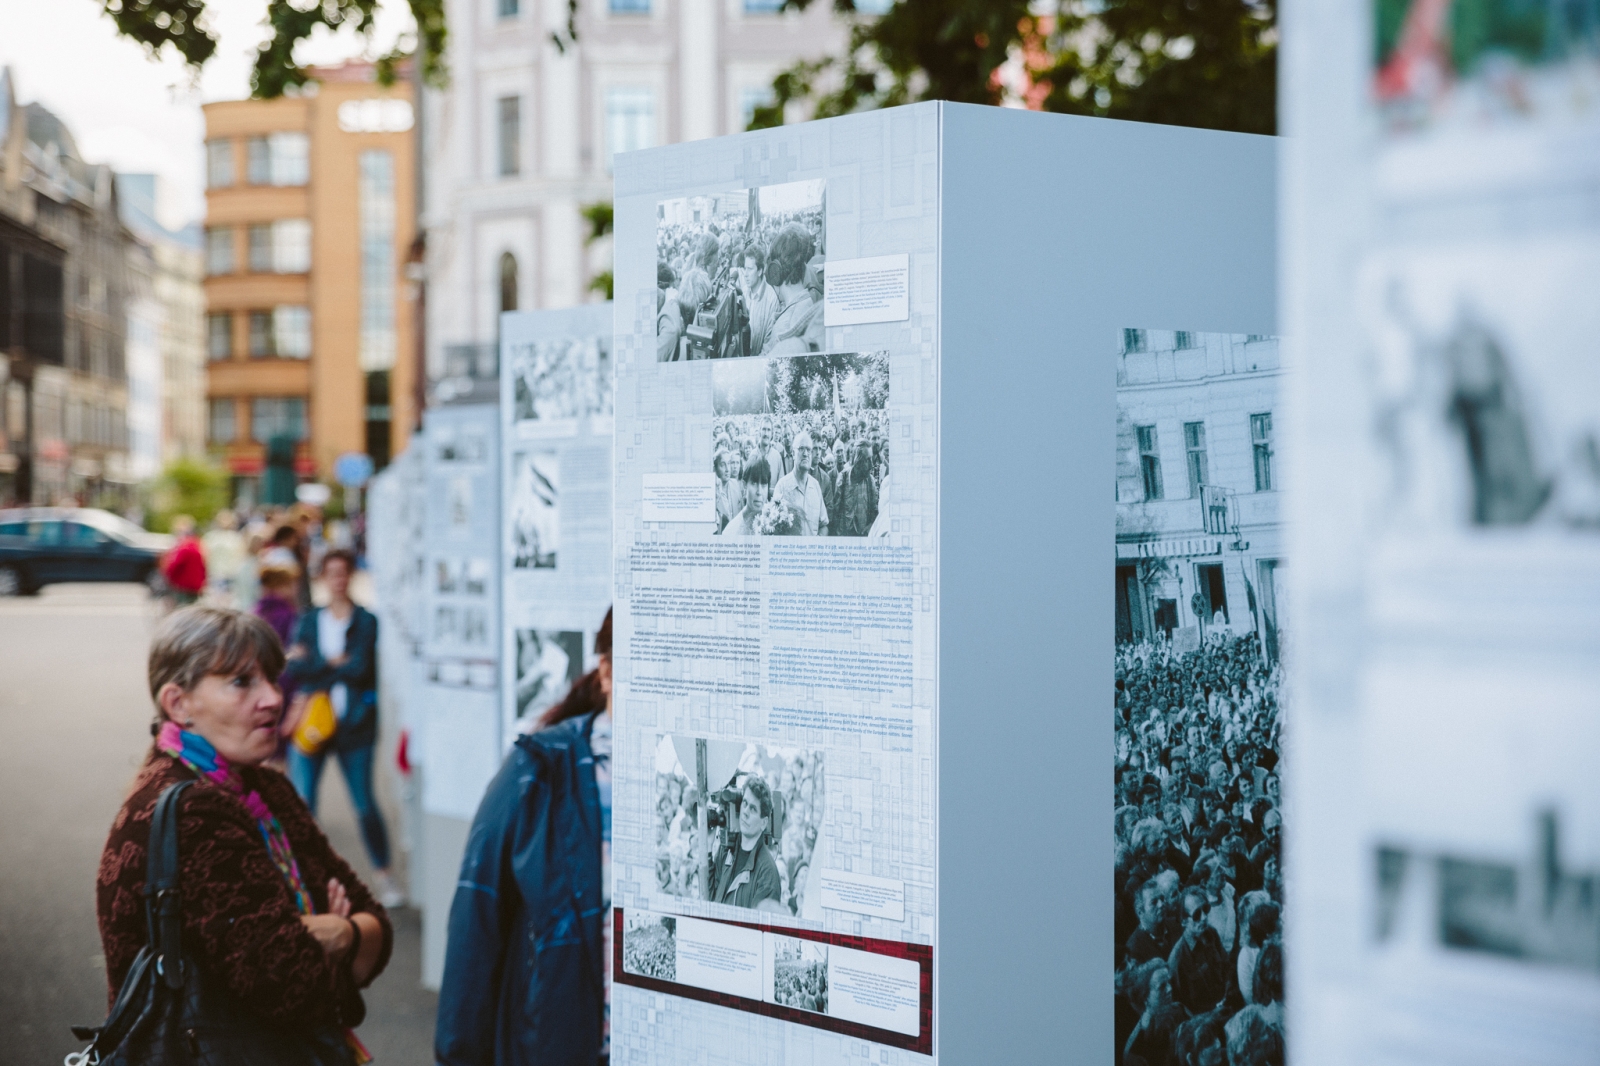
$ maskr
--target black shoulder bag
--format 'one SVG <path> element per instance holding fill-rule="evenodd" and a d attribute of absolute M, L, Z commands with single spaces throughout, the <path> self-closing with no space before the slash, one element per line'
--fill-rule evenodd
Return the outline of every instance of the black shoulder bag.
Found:
<path fill-rule="evenodd" d="M 92 1041 L 84 1051 L 66 1055 L 65 1066 L 350 1066 L 355 1061 L 342 1032 L 333 1026 L 312 1034 L 275 1028 L 244 1010 L 227 991 L 215 985 L 197 965 L 184 960 L 181 943 L 181 903 L 177 808 L 179 796 L 194 780 L 168 786 L 157 801 L 150 825 L 145 890 L 148 941 L 132 962 L 105 1023 L 99 1027 L 73 1026 L 76 1038 Z"/>

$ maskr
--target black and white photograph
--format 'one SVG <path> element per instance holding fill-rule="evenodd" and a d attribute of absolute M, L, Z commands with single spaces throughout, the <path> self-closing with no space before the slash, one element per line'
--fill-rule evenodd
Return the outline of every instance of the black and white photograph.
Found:
<path fill-rule="evenodd" d="M 584 672 L 584 634 L 580 631 L 556 631 L 529 628 L 514 630 L 516 665 L 516 713 L 519 724 L 532 727 L 544 711 L 563 697 Z"/>
<path fill-rule="evenodd" d="M 659 362 L 804 353 L 823 349 L 826 242 L 826 200 L 824 180 L 816 179 L 665 201 L 657 205 L 657 353 Z"/>
<path fill-rule="evenodd" d="M 467 606 L 462 609 L 461 620 L 461 639 L 464 644 L 488 646 L 488 616 L 485 608 L 478 606 Z"/>
<path fill-rule="evenodd" d="M 1140 328 L 1123 330 L 1117 369 L 1115 653 L 1115 1062 L 1129 1066 L 1159 1062 L 1284 1063 L 1281 763 L 1284 635 L 1281 624 L 1285 572 L 1276 441 L 1281 437 L 1279 352 L 1276 338 Z"/>
<path fill-rule="evenodd" d="M 874 537 L 888 534 L 883 500 L 889 474 L 889 358 L 887 352 L 823 354 L 721 362 L 713 366 L 712 466 L 716 479 L 716 533 L 725 536 L 819 536 Z"/>
<path fill-rule="evenodd" d="M 489 585 L 490 569 L 489 560 L 481 557 L 463 560 L 462 569 L 461 590 L 465 595 L 481 597 L 487 595 Z"/>
<path fill-rule="evenodd" d="M 517 423 L 612 415 L 610 338 L 606 336 L 557 338 L 509 345 L 510 373 L 513 391 L 513 420 Z"/>
<path fill-rule="evenodd" d="M 657 890 L 668 895 L 703 900 L 794 917 L 802 914 L 824 811 L 823 753 L 756 742 L 725 741 L 665 734 L 659 737 L 656 752 L 656 822 Z"/>
<path fill-rule="evenodd" d="M 441 594 L 454 594 L 459 590 L 457 560 L 440 558 L 436 562 L 436 591 Z"/>
<path fill-rule="evenodd" d="M 441 605 L 436 607 L 434 618 L 433 637 L 435 642 L 451 641 L 457 639 L 459 635 L 458 621 L 459 617 L 457 608 L 453 606 Z"/>
<path fill-rule="evenodd" d="M 483 462 L 487 455 L 487 441 L 484 433 L 470 430 L 457 432 L 452 428 L 443 430 L 437 440 L 435 453 L 439 462 L 448 463 L 476 463 Z"/>
<path fill-rule="evenodd" d="M 828 945 L 807 939 L 769 934 L 773 952 L 773 1001 L 779 1004 L 823 1014 L 828 1013 Z"/>
<path fill-rule="evenodd" d="M 448 508 L 449 522 L 452 527 L 463 529 L 471 525 L 473 502 L 472 479 L 467 476 L 457 476 L 450 481 L 448 491 Z"/>
<path fill-rule="evenodd" d="M 676 981 L 676 917 L 644 911 L 628 911 L 624 912 L 623 945 L 623 968 L 625 972 L 666 981 Z"/>
<path fill-rule="evenodd" d="M 509 512 L 512 540 L 512 564 L 514 569 L 556 569 L 560 527 L 559 514 L 560 463 L 558 451 L 550 449 L 520 452 L 513 456 L 512 486 Z"/>

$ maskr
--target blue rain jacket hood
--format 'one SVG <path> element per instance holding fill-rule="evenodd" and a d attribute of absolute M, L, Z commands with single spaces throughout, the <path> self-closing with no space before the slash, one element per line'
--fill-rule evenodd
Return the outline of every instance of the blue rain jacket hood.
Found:
<path fill-rule="evenodd" d="M 436 1024 L 435 1055 L 440 1066 L 596 1066 L 601 1046 L 604 1011 L 601 869 L 601 812 L 589 735 L 595 715 L 580 716 L 519 739 L 487 789 L 471 828 L 449 919 L 448 943 Z"/>

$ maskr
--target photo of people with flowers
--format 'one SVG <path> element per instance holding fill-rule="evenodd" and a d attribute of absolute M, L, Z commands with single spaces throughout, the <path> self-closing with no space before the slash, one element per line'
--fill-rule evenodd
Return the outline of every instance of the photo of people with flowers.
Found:
<path fill-rule="evenodd" d="M 820 354 L 717 362 L 713 366 L 713 468 L 717 481 L 717 534 L 727 536 L 883 536 L 889 530 L 883 502 L 889 471 L 888 397 L 889 363 L 888 352 Z"/>

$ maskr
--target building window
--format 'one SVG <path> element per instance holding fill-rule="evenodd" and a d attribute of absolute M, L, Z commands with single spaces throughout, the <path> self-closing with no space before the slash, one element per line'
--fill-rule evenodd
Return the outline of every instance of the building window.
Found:
<path fill-rule="evenodd" d="M 390 374 L 387 370 L 368 372 L 365 376 L 365 388 L 366 452 L 372 459 L 375 467 L 382 468 L 388 464 L 390 457 L 390 438 L 392 414 Z"/>
<path fill-rule="evenodd" d="M 232 329 L 233 325 L 232 314 L 227 312 L 207 314 L 207 343 L 208 357 L 212 360 L 219 360 L 231 358 L 233 351 Z"/>
<path fill-rule="evenodd" d="M 1190 331 L 1176 331 L 1174 337 L 1174 348 L 1180 350 L 1189 349 L 1198 347 L 1198 334 Z"/>
<path fill-rule="evenodd" d="M 215 140 L 206 142 L 206 171 L 208 188 L 224 188 L 234 185 L 234 170 L 233 143 L 229 140 Z"/>
<path fill-rule="evenodd" d="M 1250 422 L 1253 451 L 1255 482 L 1256 491 L 1269 491 L 1273 489 L 1272 472 L 1272 417 L 1270 413 L 1251 414 Z"/>
<path fill-rule="evenodd" d="M 743 0 L 743 9 L 746 14 L 771 14 L 779 12 L 783 5 L 783 0 Z"/>
<path fill-rule="evenodd" d="M 232 273 L 235 269 L 234 246 L 234 234 L 232 228 L 223 227 L 206 230 L 206 256 L 207 274 L 216 275 Z"/>
<path fill-rule="evenodd" d="M 516 258 L 510 251 L 502 253 L 499 263 L 499 308 L 501 312 L 516 311 L 518 304 L 518 266 Z"/>
<path fill-rule="evenodd" d="M 386 370 L 394 365 L 396 354 L 396 272 L 395 255 L 396 209 L 393 153 L 381 150 L 362 151 L 359 160 L 358 202 L 361 257 L 361 329 L 359 345 L 359 362 L 364 371 Z"/>
<path fill-rule="evenodd" d="M 274 308 L 272 316 L 274 354 L 280 357 L 306 359 L 311 355 L 312 345 L 310 308 L 303 306 L 285 305 Z"/>
<path fill-rule="evenodd" d="M 1125 329 L 1123 331 L 1123 352 L 1128 353 L 1143 352 L 1147 350 L 1147 335 L 1144 329 Z"/>
<path fill-rule="evenodd" d="M 498 172 L 500 176 L 514 176 L 520 173 L 520 96 L 505 96 L 497 100 L 498 127 Z"/>
<path fill-rule="evenodd" d="M 1202 487 L 1209 483 L 1205 431 L 1204 422 L 1184 423 L 1184 434 L 1187 459 L 1189 494 L 1191 498 L 1199 498 Z"/>
<path fill-rule="evenodd" d="M 503 19 L 516 17 L 519 13 L 519 0 L 497 0 L 497 11 L 498 17 Z"/>
<path fill-rule="evenodd" d="M 754 113 L 757 108 L 770 106 L 774 99 L 772 87 L 768 86 L 748 87 L 741 90 L 740 99 L 741 129 L 748 129 L 754 117 Z"/>
<path fill-rule="evenodd" d="M 614 87 L 606 91 L 606 130 L 608 169 L 614 156 L 619 153 L 654 147 L 655 126 L 653 89 L 639 87 Z"/>
<path fill-rule="evenodd" d="M 894 0 L 855 0 L 855 12 L 859 15 L 872 16 L 883 15 L 892 7 Z"/>
<path fill-rule="evenodd" d="M 306 133 L 281 132 L 269 135 L 249 138 L 247 142 L 247 177 L 250 184 L 289 186 L 306 185 L 309 178 L 309 143 Z"/>
<path fill-rule="evenodd" d="M 1156 426 L 1151 425 L 1135 427 L 1140 455 L 1140 467 L 1145 500 L 1158 500 L 1163 498 L 1163 489 Z"/>
<path fill-rule="evenodd" d="M 248 318 L 248 347 L 249 355 L 254 358 L 269 357 L 275 355 L 273 331 L 273 316 L 271 311 L 250 311 Z"/>
<path fill-rule="evenodd" d="M 255 273 L 267 273 L 273 270 L 273 241 L 272 224 L 250 224 L 247 233 L 247 258 L 249 270 Z"/>
<path fill-rule="evenodd" d="M 302 398 L 256 398 L 251 401 L 251 438 L 259 443 L 267 443 L 274 437 L 287 436 L 295 440 L 306 440 L 306 401 Z"/>
<path fill-rule="evenodd" d="M 278 220 L 272 224 L 273 268 L 276 273 L 305 273 L 311 270 L 311 226 L 309 220 L 299 219 Z"/>
<path fill-rule="evenodd" d="M 209 401 L 209 423 L 208 434 L 212 444 L 229 444 L 235 442 L 236 436 L 235 401 L 231 398 L 214 398 Z"/>
<path fill-rule="evenodd" d="M 650 0 L 608 0 L 608 11 L 613 14 L 648 14 L 651 9 Z"/>
<path fill-rule="evenodd" d="M 248 229 L 248 268 L 254 273 L 307 273 L 311 266 L 311 241 L 309 221 L 302 219 L 288 219 L 269 223 L 253 224 Z"/>

